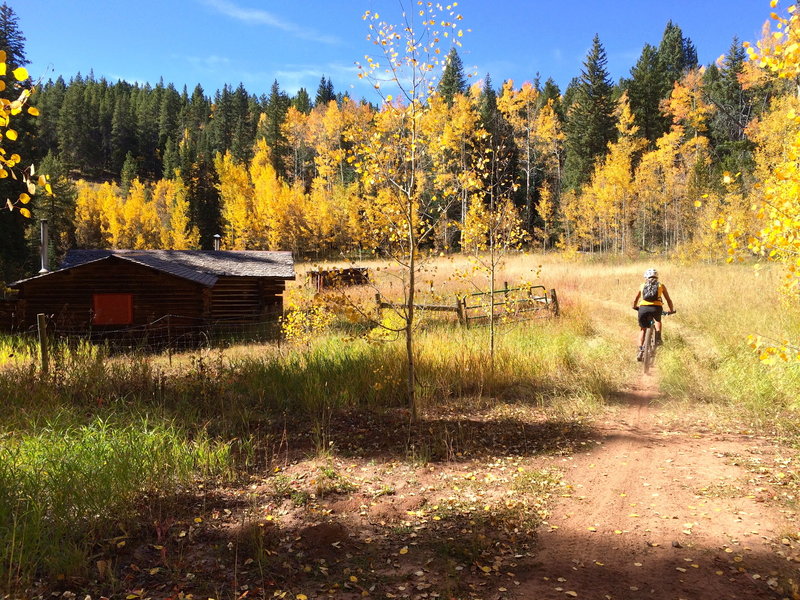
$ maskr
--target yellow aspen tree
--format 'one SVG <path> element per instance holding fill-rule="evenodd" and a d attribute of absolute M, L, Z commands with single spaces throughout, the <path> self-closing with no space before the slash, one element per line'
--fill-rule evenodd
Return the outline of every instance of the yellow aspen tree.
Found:
<path fill-rule="evenodd" d="M 459 212 L 455 215 L 445 212 L 440 219 L 437 238 L 441 238 L 441 244 L 444 250 L 451 249 L 451 238 L 457 226 L 456 218 L 463 227 L 466 218 L 468 201 L 471 193 L 479 189 L 481 182 L 476 169 L 482 158 L 476 155 L 475 141 L 486 137 L 486 132 L 480 125 L 480 117 L 473 99 L 461 94 L 455 94 L 450 104 L 438 94 L 429 99 L 429 110 L 425 112 L 420 125 L 426 139 L 430 140 L 428 148 L 430 156 L 430 173 L 427 180 L 431 192 L 441 203 Z"/>
<path fill-rule="evenodd" d="M 16 68 L 10 73 L 9 84 L 5 78 L 7 74 L 7 53 L 0 49 L 0 92 L 9 91 L 18 96 L 13 100 L 4 97 L 0 98 L 0 150 L 0 179 L 11 177 L 22 182 L 23 189 L 13 201 L 7 197 L 5 207 L 12 212 L 18 206 L 20 214 L 26 218 L 31 218 L 30 209 L 26 206 L 39 189 L 43 189 L 48 196 L 53 194 L 47 175 L 36 175 L 34 166 L 20 167 L 24 159 L 19 154 L 13 151 L 13 145 L 20 135 L 14 127 L 14 122 L 24 111 L 30 118 L 40 115 L 38 108 L 31 106 L 27 106 L 36 89 L 30 80 L 27 70 L 23 67 Z"/>
<path fill-rule="evenodd" d="M 120 188 L 115 184 L 106 182 L 96 189 L 99 196 L 98 200 L 101 207 L 102 221 L 102 231 L 108 245 L 107 247 L 116 249 L 125 247 L 123 240 L 125 233 L 125 226 L 122 211 L 122 201 Z"/>
<path fill-rule="evenodd" d="M 662 204 L 662 199 L 665 192 L 665 185 L 666 175 L 662 168 L 663 147 L 672 147 L 667 143 L 671 136 L 680 138 L 682 134 L 682 129 L 677 133 L 674 127 L 672 132 L 661 137 L 657 142 L 657 148 L 643 154 L 635 172 L 634 183 L 636 191 L 638 212 L 637 219 L 637 231 L 638 243 L 641 248 L 647 250 L 651 248 L 660 241 Z"/>
<path fill-rule="evenodd" d="M 595 220 L 594 227 L 601 250 L 619 253 L 625 253 L 633 250 L 632 240 L 635 216 L 635 191 L 633 173 L 633 158 L 646 146 L 646 140 L 638 135 L 639 128 L 635 124 L 626 92 L 618 101 L 616 112 L 618 140 L 609 144 L 606 156 L 596 165 L 591 182 L 581 191 L 584 203 L 594 208 Z"/>
<path fill-rule="evenodd" d="M 549 241 L 550 233 L 555 221 L 561 192 L 561 169 L 564 157 L 566 135 L 563 130 L 561 123 L 555 111 L 552 98 L 538 112 L 534 130 L 535 134 L 534 141 L 542 161 L 542 183 L 539 188 L 539 203 L 537 207 L 537 211 L 544 226 L 542 238 L 545 250 Z"/>
<path fill-rule="evenodd" d="M 544 182 L 538 189 L 539 198 L 537 206 L 537 211 L 542 223 L 541 237 L 543 250 L 547 250 L 553 227 L 556 215 L 556 210 L 555 195 L 551 186 L 548 182 Z"/>
<path fill-rule="evenodd" d="M 123 231 L 120 242 L 122 247 L 134 249 L 149 249 L 158 248 L 160 244 L 161 224 L 154 204 L 149 198 L 149 194 L 145 184 L 136 177 L 131 184 L 127 197 L 122 199 L 122 209 Z"/>
<path fill-rule="evenodd" d="M 343 144 L 343 136 L 345 125 L 342 111 L 335 100 L 331 100 L 327 105 L 317 107 L 313 110 L 309 119 L 310 139 L 316 153 L 314 159 L 316 170 L 316 176 L 321 178 L 331 185 L 335 182 L 344 183 L 345 150 Z M 352 102 L 347 98 L 344 102 Z"/>
<path fill-rule="evenodd" d="M 312 159 L 312 150 L 309 144 L 309 116 L 292 106 L 287 111 L 285 120 L 281 126 L 282 133 L 285 137 L 289 151 L 287 159 L 287 174 L 292 185 L 304 182 L 309 164 Z"/>
<path fill-rule="evenodd" d="M 463 246 L 466 251 L 471 251 L 473 264 L 486 275 L 489 295 L 488 319 L 489 323 L 489 352 L 492 370 L 494 366 L 496 332 L 495 319 L 495 306 L 496 278 L 498 270 L 509 251 L 519 249 L 528 237 L 523 226 L 523 220 L 510 197 L 496 198 L 490 196 L 488 204 L 481 195 L 474 194 L 463 231 Z"/>
<path fill-rule="evenodd" d="M 188 191 L 183 181 L 179 176 L 174 179 L 162 179 L 153 184 L 151 194 L 153 203 L 159 220 L 160 230 L 159 235 L 161 248 L 182 250 L 198 248 L 199 242 L 199 233 L 196 227 L 190 226 Z"/>
<path fill-rule="evenodd" d="M 75 233 L 77 245 L 82 248 L 107 248 L 103 225 L 103 207 L 97 189 L 97 185 L 80 179 L 76 184 L 75 216 L 74 220 L 76 229 Z"/>
<path fill-rule="evenodd" d="M 371 81 L 384 100 L 382 107 L 375 115 L 373 128 L 369 136 L 353 139 L 353 164 L 365 188 L 386 204 L 385 249 L 403 269 L 404 306 L 396 312 L 403 324 L 399 329 L 404 332 L 406 351 L 406 386 L 408 406 L 412 420 L 417 418 L 415 350 L 414 339 L 417 276 L 421 261 L 420 246 L 434 234 L 438 223 L 449 207 L 425 192 L 425 175 L 430 162 L 429 141 L 420 126 L 421 120 L 429 108 L 428 99 L 435 94 L 434 70 L 443 68 L 444 62 L 440 45 L 442 41 L 453 40 L 458 45 L 463 32 L 460 26 L 461 17 L 452 9 L 420 1 L 414 11 L 404 12 L 402 25 L 395 25 L 381 19 L 377 13 L 368 11 L 363 15 L 369 26 L 368 40 L 374 44 L 381 56 L 379 61 L 369 55 L 360 75 Z"/>
<path fill-rule="evenodd" d="M 688 135 L 697 135 L 707 130 L 707 121 L 715 110 L 713 105 L 706 101 L 703 86 L 703 76 L 705 69 L 701 68 L 688 71 L 682 78 L 674 83 L 673 89 L 668 98 L 662 101 L 661 108 L 663 113 L 671 116 L 674 123 L 682 125 L 685 129 Z"/>
<path fill-rule="evenodd" d="M 250 217 L 253 221 L 252 240 L 252 247 L 262 249 L 304 251 L 307 239 L 307 230 L 305 219 L 308 211 L 307 198 L 302 185 L 298 184 L 292 187 L 278 177 L 270 159 L 270 150 L 263 139 L 258 141 L 255 153 L 250 165 L 249 174 L 252 185 L 252 204 Z"/>
<path fill-rule="evenodd" d="M 272 249 L 272 242 L 279 241 L 283 234 L 274 214 L 279 199 L 278 176 L 271 159 L 271 149 L 263 138 L 257 141 L 253 158 L 250 163 L 248 173 L 251 186 L 251 199 L 247 209 L 249 213 L 247 217 L 250 222 L 250 234 L 247 248 L 258 249 Z"/>
<path fill-rule="evenodd" d="M 538 107 L 539 91 L 529 82 L 524 83 L 520 89 L 515 92 L 512 79 L 504 83 L 502 91 L 497 100 L 497 107 L 512 127 L 514 141 L 519 151 L 520 165 L 525 177 L 524 187 L 526 228 L 530 231 L 533 223 L 533 199 L 535 172 L 539 159 L 538 154 L 539 146 L 536 142 L 536 129 L 539 113 Z"/>
<path fill-rule="evenodd" d="M 247 167 L 236 162 L 228 150 L 225 154 L 216 154 L 214 162 L 219 181 L 216 187 L 219 191 L 222 208 L 221 212 L 224 222 L 224 238 L 227 249 L 236 250 L 250 249 L 253 236 L 253 227 L 259 224 L 258 215 L 254 214 L 253 207 L 253 186 L 250 180 Z"/>
<path fill-rule="evenodd" d="M 787 142 L 785 154 L 777 159 L 762 181 L 762 195 L 754 201 L 754 211 L 760 223 L 760 229 L 748 244 L 748 249 L 756 255 L 786 265 L 782 291 L 795 303 L 800 296 L 800 165 L 798 159 L 800 155 L 800 115 L 794 107 L 784 113 Z M 755 48 L 746 44 L 751 61 L 791 85 L 795 96 L 800 97 L 800 16 L 797 4 L 792 4 L 782 15 L 775 12 L 770 13 L 774 28 L 768 42 L 760 41 Z M 792 356 L 800 360 L 797 340 L 791 340 L 787 338 L 766 343 L 755 336 L 751 341 L 752 347 L 761 349 L 761 360 L 772 362 L 779 358 L 787 361 Z M 730 234 L 728 239 L 730 259 L 739 251 L 740 245 L 735 235 Z M 770 5 L 774 10 L 778 0 L 773 0 Z"/>

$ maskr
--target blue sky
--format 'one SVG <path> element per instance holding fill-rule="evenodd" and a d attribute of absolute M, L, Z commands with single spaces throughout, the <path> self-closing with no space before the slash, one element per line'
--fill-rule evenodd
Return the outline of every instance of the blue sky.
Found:
<path fill-rule="evenodd" d="M 400 22 L 399 2 L 390 0 L 103 0 L 5 0 L 17 13 L 25 38 L 30 74 L 37 78 L 70 77 L 93 70 L 95 76 L 156 84 L 160 77 L 180 89 L 201 84 L 209 96 L 226 83 L 235 86 L 242 82 L 250 93 L 267 93 L 274 79 L 291 94 L 304 85 L 313 96 L 322 74 L 331 79 L 337 92 L 347 90 L 357 98 L 370 93 L 358 78 L 353 64 L 371 50 L 361 16 L 365 10 L 379 11 L 386 20 Z M 614 80 L 628 75 L 646 42 L 657 46 L 667 21 L 673 20 L 696 45 L 702 63 L 709 63 L 727 51 L 734 36 L 754 42 L 771 10 L 768 0 L 590 0 L 463 0 L 457 4 L 471 33 L 465 35 L 460 53 L 466 67 L 475 66 L 481 77 L 489 72 L 496 87 L 509 77 L 519 84 L 541 74 L 543 81 L 550 76 L 564 89 L 572 77 L 577 76 L 595 33 L 599 34 L 608 56 L 608 68 Z"/>

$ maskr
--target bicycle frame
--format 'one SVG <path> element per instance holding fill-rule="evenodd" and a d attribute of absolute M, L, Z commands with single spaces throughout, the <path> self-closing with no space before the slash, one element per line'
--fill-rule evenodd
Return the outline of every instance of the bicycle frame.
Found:
<path fill-rule="evenodd" d="M 657 335 L 655 318 L 651 318 L 650 323 L 645 332 L 642 354 L 642 359 L 643 371 L 645 375 L 649 374 L 651 368 L 655 362 L 656 350 L 657 346 L 656 343 Z M 667 311 L 662 312 L 662 316 L 668 316 L 675 313 L 675 311 Z"/>

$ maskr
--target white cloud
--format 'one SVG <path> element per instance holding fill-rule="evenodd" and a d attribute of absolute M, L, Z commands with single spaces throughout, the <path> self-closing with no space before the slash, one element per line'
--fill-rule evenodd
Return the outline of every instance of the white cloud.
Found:
<path fill-rule="evenodd" d="M 259 9 L 253 9 L 241 7 L 228 0 L 203 0 L 206 5 L 231 18 L 253 25 L 263 25 L 284 31 L 301 39 L 332 45 L 339 45 L 342 41 L 335 36 L 325 35 L 284 20 L 270 12 Z"/>
<path fill-rule="evenodd" d="M 229 67 L 232 63 L 231 59 L 215 55 L 204 56 L 206 57 L 190 56 L 185 57 L 190 64 L 197 68 L 208 71 L 216 71 L 221 68 Z"/>
<path fill-rule="evenodd" d="M 286 65 L 282 68 L 273 72 L 260 71 L 256 72 L 244 72 L 240 73 L 241 80 L 246 83 L 261 84 L 268 88 L 276 78 L 282 90 L 290 94 L 294 94 L 303 86 L 313 97 L 322 75 L 331 80 L 336 92 L 342 92 L 350 87 L 353 80 L 357 80 L 357 69 L 353 66 L 331 63 L 323 66 L 309 65 Z"/>

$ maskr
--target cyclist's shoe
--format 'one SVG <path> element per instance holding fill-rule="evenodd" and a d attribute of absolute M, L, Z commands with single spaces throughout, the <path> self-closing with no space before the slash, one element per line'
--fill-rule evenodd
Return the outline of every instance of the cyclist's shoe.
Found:
<path fill-rule="evenodd" d="M 643 359 L 644 350 L 643 347 L 639 347 L 637 353 L 637 361 L 641 362 Z"/>
<path fill-rule="evenodd" d="M 656 336 L 655 345 L 657 346 L 661 346 L 663 345 L 661 333 L 660 332 L 656 332 Z"/>

